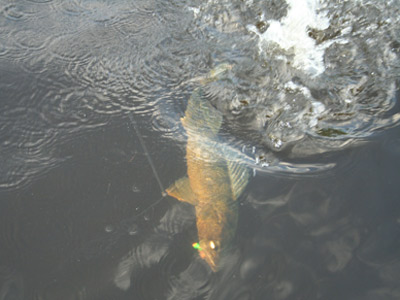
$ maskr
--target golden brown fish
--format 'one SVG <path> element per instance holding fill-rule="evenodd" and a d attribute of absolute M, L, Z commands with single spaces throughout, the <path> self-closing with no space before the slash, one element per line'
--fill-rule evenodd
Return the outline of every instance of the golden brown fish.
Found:
<path fill-rule="evenodd" d="M 187 202 L 195 206 L 197 227 L 199 242 L 197 247 L 200 255 L 209 265 L 214 272 L 218 270 L 220 259 L 235 236 L 238 214 L 238 205 L 237 200 L 247 184 L 249 176 L 247 168 L 239 163 L 225 157 L 226 153 L 218 145 L 218 132 L 223 119 L 221 113 L 212 106 L 203 96 L 202 87 L 195 90 L 189 100 L 185 115 L 181 120 L 188 136 L 186 149 L 187 171 L 187 176 L 178 180 L 167 189 L 167 193 L 181 201 Z M 231 66 L 224 64 L 213 70 L 203 82 L 207 82 L 218 79 L 221 74 Z"/>

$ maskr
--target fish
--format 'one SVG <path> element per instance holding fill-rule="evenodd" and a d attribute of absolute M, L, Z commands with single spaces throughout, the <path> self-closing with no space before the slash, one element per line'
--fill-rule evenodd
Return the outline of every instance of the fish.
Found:
<path fill-rule="evenodd" d="M 166 191 L 168 195 L 184 202 L 189 203 L 195 207 L 196 221 L 198 240 L 194 247 L 198 249 L 200 257 L 208 264 L 213 272 L 219 271 L 221 258 L 226 254 L 235 236 L 238 219 L 238 199 L 246 187 L 250 177 L 249 168 L 240 161 L 229 156 L 230 152 L 225 152 L 220 145 L 218 135 L 223 119 L 222 115 L 205 97 L 202 85 L 194 90 L 188 102 L 184 117 L 180 120 L 187 134 L 186 155 L 187 175 L 175 181 Z M 221 78 L 225 72 L 232 67 L 227 64 L 221 64 L 211 71 L 202 82 L 204 84 Z"/>

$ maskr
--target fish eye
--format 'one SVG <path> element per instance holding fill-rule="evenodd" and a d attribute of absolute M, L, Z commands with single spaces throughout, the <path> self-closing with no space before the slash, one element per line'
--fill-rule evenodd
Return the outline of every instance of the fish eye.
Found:
<path fill-rule="evenodd" d="M 216 245 L 213 241 L 210 241 L 209 244 L 211 249 L 216 250 L 217 246 Z"/>

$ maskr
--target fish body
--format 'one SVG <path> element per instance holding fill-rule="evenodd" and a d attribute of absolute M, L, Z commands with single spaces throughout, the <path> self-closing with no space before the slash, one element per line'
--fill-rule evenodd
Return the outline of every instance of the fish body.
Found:
<path fill-rule="evenodd" d="M 187 133 L 186 157 L 187 165 L 187 176 L 178 180 L 167 189 L 168 194 L 182 201 L 187 202 L 195 206 L 199 245 L 198 249 L 200 255 L 208 264 L 213 271 L 218 271 L 220 259 L 231 243 L 235 235 L 238 217 L 238 198 L 247 184 L 249 176 L 248 168 L 233 160 L 228 158 L 218 145 L 218 132 L 222 122 L 222 115 L 204 97 L 201 86 L 195 90 L 189 100 L 185 115 L 181 121 Z M 220 74 L 222 73 L 214 70 L 214 73 Z"/>
<path fill-rule="evenodd" d="M 213 271 L 216 271 L 220 257 L 235 235 L 238 213 L 237 201 L 233 199 L 230 176 L 226 162 L 220 154 L 215 152 L 215 148 L 209 146 L 213 144 L 213 138 L 212 133 L 208 132 L 208 137 L 203 135 L 193 134 L 188 135 L 186 151 L 187 171 L 190 185 L 196 200 L 195 204 L 196 218 L 199 242 L 199 254 L 209 265 Z"/>

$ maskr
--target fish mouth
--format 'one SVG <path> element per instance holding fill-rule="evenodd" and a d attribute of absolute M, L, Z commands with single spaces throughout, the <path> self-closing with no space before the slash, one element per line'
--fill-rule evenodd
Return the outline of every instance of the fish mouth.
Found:
<path fill-rule="evenodd" d="M 209 253 L 208 253 L 204 251 L 200 253 L 200 257 L 207 262 L 207 263 L 210 267 L 213 272 L 216 272 L 217 270 L 217 266 L 214 260 Z"/>

